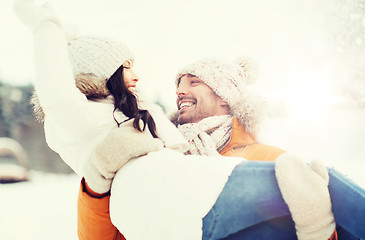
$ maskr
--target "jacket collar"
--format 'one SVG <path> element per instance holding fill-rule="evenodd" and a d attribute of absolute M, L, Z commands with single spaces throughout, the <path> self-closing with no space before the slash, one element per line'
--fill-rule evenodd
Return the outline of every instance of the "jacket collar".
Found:
<path fill-rule="evenodd" d="M 250 144 L 256 143 L 256 139 L 255 138 L 252 134 L 248 133 L 243 125 L 239 123 L 238 119 L 235 117 L 233 117 L 232 127 L 232 131 L 230 139 L 226 146 L 220 151 L 220 154 L 223 154 L 228 151 L 235 148 L 243 147 Z"/>

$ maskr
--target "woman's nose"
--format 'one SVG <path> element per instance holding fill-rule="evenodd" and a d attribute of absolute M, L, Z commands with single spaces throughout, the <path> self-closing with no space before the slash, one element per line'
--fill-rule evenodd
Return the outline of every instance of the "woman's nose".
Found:
<path fill-rule="evenodd" d="M 133 76 L 132 81 L 137 82 L 139 81 L 139 79 L 138 75 L 134 73 Z"/>

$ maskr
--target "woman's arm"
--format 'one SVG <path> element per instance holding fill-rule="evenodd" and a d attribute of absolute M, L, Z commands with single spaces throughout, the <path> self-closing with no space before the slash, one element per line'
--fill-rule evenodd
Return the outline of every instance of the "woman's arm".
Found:
<path fill-rule="evenodd" d="M 36 76 L 35 81 L 35 86 L 38 97 L 46 117 L 46 120 L 52 122 L 55 128 L 61 129 L 65 135 L 73 136 L 79 133 L 88 126 L 85 126 L 86 118 L 93 119 L 93 111 L 89 111 L 86 97 L 76 88 L 73 74 L 68 55 L 67 42 L 63 29 L 59 25 L 52 22 L 46 22 L 34 30 L 34 40 L 35 72 Z"/>
<path fill-rule="evenodd" d="M 83 131 L 89 126 L 79 119 L 81 118 L 93 119 L 96 114 L 85 106 L 88 102 L 86 98 L 76 87 L 72 69 L 69 58 L 68 48 L 68 44 L 63 25 L 61 21 L 47 4 L 40 6 L 34 3 L 33 0 L 16 0 L 14 4 L 15 11 L 19 19 L 32 30 L 33 34 L 35 69 L 35 86 L 40 103 L 46 116 L 46 120 L 52 122 L 53 128 L 62 129 L 62 136 L 70 136 L 71 138 Z"/>

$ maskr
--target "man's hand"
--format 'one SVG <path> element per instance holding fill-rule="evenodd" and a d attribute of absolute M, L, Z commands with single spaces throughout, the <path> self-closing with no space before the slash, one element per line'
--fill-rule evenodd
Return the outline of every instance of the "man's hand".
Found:
<path fill-rule="evenodd" d="M 309 166 L 295 156 L 286 153 L 278 157 L 275 168 L 278 184 L 283 197 L 288 206 L 294 220 L 298 238 L 300 240 L 328 240 L 335 230 L 335 220 L 332 211 L 332 207 L 328 187 L 329 178 L 327 170 L 319 161 L 312 161 Z"/>
<path fill-rule="evenodd" d="M 104 193 L 110 190 L 112 181 L 117 171 L 131 159 L 144 155 L 150 152 L 161 150 L 163 148 L 163 144 L 160 139 L 152 137 L 148 130 L 140 132 L 133 127 L 133 121 L 128 121 L 116 129 L 111 131 L 107 136 L 96 148 L 92 153 L 85 167 L 84 174 L 85 172 L 85 179 L 89 187 L 94 191 L 98 193 Z"/>
<path fill-rule="evenodd" d="M 33 0 L 15 0 L 14 5 L 14 10 L 19 19 L 27 26 L 28 26 L 33 30 L 42 24 L 48 22 L 53 22 L 59 25 L 60 26 L 62 26 L 61 22 L 48 3 L 45 3 L 40 6 L 40 5 L 35 4 Z"/>

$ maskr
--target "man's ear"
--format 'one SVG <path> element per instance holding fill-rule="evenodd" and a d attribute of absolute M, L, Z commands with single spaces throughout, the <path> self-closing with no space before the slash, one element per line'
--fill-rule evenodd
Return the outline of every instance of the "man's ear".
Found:
<path fill-rule="evenodd" d="M 220 105 L 220 106 L 225 107 L 229 107 L 228 103 L 222 99 L 221 98 Z"/>
<path fill-rule="evenodd" d="M 221 109 L 221 113 L 224 114 L 230 114 L 231 112 L 230 107 L 227 102 L 220 98 L 219 105 Z"/>

